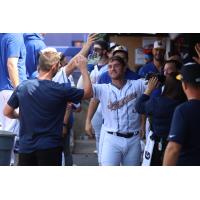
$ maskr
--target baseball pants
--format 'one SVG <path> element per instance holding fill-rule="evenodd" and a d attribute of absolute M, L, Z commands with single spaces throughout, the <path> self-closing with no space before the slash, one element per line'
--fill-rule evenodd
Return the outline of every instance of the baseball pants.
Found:
<path fill-rule="evenodd" d="M 128 166 L 138 166 L 140 165 L 141 153 L 140 135 L 133 136 L 130 138 L 126 138 L 117 136 L 110 134 L 108 134 L 103 128 L 101 134 L 105 136 L 104 137 L 102 143 L 101 158 L 100 158 L 102 167 L 103 166 L 121 166 L 119 165 Z"/>

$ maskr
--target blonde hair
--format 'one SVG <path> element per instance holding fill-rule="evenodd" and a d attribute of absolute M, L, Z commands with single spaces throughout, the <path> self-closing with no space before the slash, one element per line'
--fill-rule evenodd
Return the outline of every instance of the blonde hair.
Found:
<path fill-rule="evenodd" d="M 38 69 L 44 71 L 49 71 L 52 67 L 54 65 L 59 63 L 60 61 L 60 54 L 58 52 L 48 51 L 47 52 L 41 53 L 39 59 L 39 64 Z"/>

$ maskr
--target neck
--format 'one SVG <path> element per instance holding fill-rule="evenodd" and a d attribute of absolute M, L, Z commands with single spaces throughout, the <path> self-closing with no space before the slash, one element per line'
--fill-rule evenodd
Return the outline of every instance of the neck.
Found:
<path fill-rule="evenodd" d="M 98 65 L 104 65 L 108 63 L 108 58 L 104 56 L 99 60 Z"/>
<path fill-rule="evenodd" d="M 200 100 L 200 90 L 198 89 L 189 88 L 191 89 L 186 91 L 185 92 L 188 99 L 188 100 L 197 99 L 195 100 Z"/>
<path fill-rule="evenodd" d="M 126 84 L 126 80 L 125 79 L 122 79 L 118 80 L 112 80 L 112 84 L 114 85 L 119 89 L 124 88 L 122 87 Z"/>
<path fill-rule="evenodd" d="M 50 71 L 49 72 L 39 71 L 39 74 L 38 79 L 41 80 L 52 80 L 52 75 Z"/>
<path fill-rule="evenodd" d="M 163 66 L 163 63 L 162 62 L 157 60 L 154 58 L 153 62 L 156 67 L 158 70 L 158 71 L 162 71 L 161 70 Z"/>

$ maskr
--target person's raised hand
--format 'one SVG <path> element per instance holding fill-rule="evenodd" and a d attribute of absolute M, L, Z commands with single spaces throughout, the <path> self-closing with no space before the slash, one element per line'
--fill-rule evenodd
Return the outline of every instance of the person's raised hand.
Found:
<path fill-rule="evenodd" d="M 148 83 L 147 88 L 145 91 L 146 96 L 147 95 L 150 95 L 152 92 L 157 86 L 159 81 L 158 80 L 156 77 L 151 77 L 153 78 L 150 78 Z"/>

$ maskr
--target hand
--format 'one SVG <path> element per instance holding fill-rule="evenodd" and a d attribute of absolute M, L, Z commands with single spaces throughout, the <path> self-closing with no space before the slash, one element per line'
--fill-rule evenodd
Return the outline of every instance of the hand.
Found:
<path fill-rule="evenodd" d="M 195 46 L 196 54 L 197 52 L 198 57 L 193 57 L 193 61 L 194 59 L 199 65 L 200 63 L 200 45 L 198 42 Z"/>
<path fill-rule="evenodd" d="M 94 137 L 94 133 L 91 122 L 87 122 L 86 120 L 85 128 L 86 134 L 90 137 L 88 138 L 93 138 Z"/>
<path fill-rule="evenodd" d="M 91 33 L 93 34 L 89 34 L 87 40 L 87 44 L 91 46 L 95 41 L 96 39 L 97 34 L 95 33 Z"/>
<path fill-rule="evenodd" d="M 149 95 L 151 94 L 153 90 L 157 87 L 158 83 L 158 79 L 155 77 L 153 77 L 149 80 L 147 88 L 144 93 L 144 94 Z"/>
<path fill-rule="evenodd" d="M 75 59 L 75 65 L 78 66 L 76 67 L 80 69 L 80 71 L 85 70 L 87 70 L 87 58 L 86 58 L 82 55 L 77 55 Z"/>
<path fill-rule="evenodd" d="M 68 102 L 67 104 L 67 108 L 65 108 L 69 111 L 72 111 L 72 106 L 73 106 L 71 102 Z"/>

